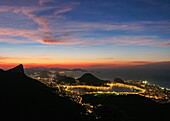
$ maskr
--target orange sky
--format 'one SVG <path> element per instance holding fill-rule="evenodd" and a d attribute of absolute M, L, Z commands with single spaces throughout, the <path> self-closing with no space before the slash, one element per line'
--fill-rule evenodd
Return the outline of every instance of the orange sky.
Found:
<path fill-rule="evenodd" d="M 22 58 L 4 57 L 0 57 L 0 68 L 10 68 L 15 66 L 21 63 L 23 64 L 25 68 L 32 67 L 36 67 L 40 66 L 45 67 L 54 67 L 71 68 L 102 68 L 119 67 L 125 66 L 138 65 L 143 65 L 147 64 L 154 63 L 154 61 L 121 61 L 115 60 L 117 61 L 109 60 L 110 59 L 106 60 L 98 59 L 99 60 L 93 59 L 95 60 L 84 60 L 78 59 L 80 60 L 72 59 L 67 59 L 63 60 L 61 59 L 57 59 L 39 58 Z"/>
<path fill-rule="evenodd" d="M 73 58 L 74 57 L 69 57 L 65 56 L 61 57 L 52 57 L 45 55 L 24 55 L 26 56 L 22 58 L 18 57 L 10 57 L 0 56 L 0 68 L 9 68 L 14 67 L 19 64 L 21 63 L 23 64 L 25 68 L 32 67 L 42 66 L 43 67 L 53 67 L 72 68 L 103 68 L 120 67 L 125 66 L 142 65 L 149 64 L 157 62 L 165 62 L 161 60 L 154 61 L 150 60 L 142 60 L 135 58 L 132 59 L 128 58 L 126 60 L 121 58 L 118 59 L 102 57 L 101 58 L 93 57 L 85 57 L 81 56 L 81 58 L 77 57 Z M 126 57 L 127 56 L 123 57 L 126 58 Z"/>

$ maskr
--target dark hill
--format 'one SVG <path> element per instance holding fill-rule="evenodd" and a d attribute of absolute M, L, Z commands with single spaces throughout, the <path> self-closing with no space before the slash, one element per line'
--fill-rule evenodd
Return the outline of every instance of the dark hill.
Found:
<path fill-rule="evenodd" d="M 166 121 L 168 118 L 169 120 L 169 115 L 170 103 L 166 104 L 161 104 L 157 103 L 152 100 L 148 98 L 137 95 L 126 95 L 128 96 L 122 95 L 117 96 L 111 95 L 94 96 L 92 95 L 86 95 L 82 96 L 84 100 L 83 99 L 84 104 L 86 102 L 96 105 L 100 104 L 103 106 L 95 113 L 99 112 L 98 113 L 103 119 L 100 120 L 105 121 L 147 121 Z"/>
<path fill-rule="evenodd" d="M 119 83 L 124 83 L 124 81 L 123 80 L 119 78 L 115 78 L 114 81 L 114 82 Z"/>
<path fill-rule="evenodd" d="M 88 120 L 79 113 L 84 111 L 84 108 L 78 104 L 71 101 L 68 98 L 60 97 L 56 94 L 53 93 L 51 89 L 47 87 L 43 84 L 36 80 L 30 78 L 25 75 L 23 69 L 23 67 L 24 66 L 20 65 L 8 71 L 0 72 L 0 94 L 1 96 L 0 101 L 1 119 L 8 120 L 27 121 L 35 120 L 39 121 L 44 120 L 48 121 L 55 120 L 59 121 L 62 120 L 76 120 L 74 121 Z"/>
<path fill-rule="evenodd" d="M 7 72 L 11 72 L 20 73 L 24 73 L 23 65 L 21 64 L 13 68 L 8 70 Z"/>
<path fill-rule="evenodd" d="M 61 75 L 58 73 L 57 72 L 56 77 L 57 83 L 62 83 L 63 82 L 67 84 L 72 84 L 76 83 L 75 79 L 71 77 L 69 77 L 65 75 Z"/>
<path fill-rule="evenodd" d="M 0 69 L 0 72 L 4 72 L 4 70 L 2 69 Z"/>
<path fill-rule="evenodd" d="M 78 78 L 77 81 L 78 79 L 81 84 L 82 82 L 86 84 L 87 85 L 92 85 L 96 86 L 105 85 L 103 84 L 107 82 L 106 81 L 99 79 L 93 75 L 89 73 L 85 73 L 82 77 Z"/>
<path fill-rule="evenodd" d="M 68 84 L 72 84 L 76 83 L 75 79 L 74 78 L 65 76 L 66 77 L 61 78 L 63 79 L 58 80 L 58 84 L 59 83 L 63 82 Z"/>

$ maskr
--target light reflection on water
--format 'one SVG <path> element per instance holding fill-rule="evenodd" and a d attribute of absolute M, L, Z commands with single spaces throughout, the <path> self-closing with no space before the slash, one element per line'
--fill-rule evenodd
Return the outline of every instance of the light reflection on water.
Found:
<path fill-rule="evenodd" d="M 73 88 L 69 89 L 72 91 L 81 92 L 98 92 L 99 91 L 106 92 L 110 91 L 108 92 L 114 92 L 112 91 L 117 92 L 138 92 L 138 90 L 130 89 L 131 88 L 121 87 L 113 86 L 113 88 L 108 90 L 104 90 L 94 89 L 80 88 L 75 87 L 77 88 Z"/>

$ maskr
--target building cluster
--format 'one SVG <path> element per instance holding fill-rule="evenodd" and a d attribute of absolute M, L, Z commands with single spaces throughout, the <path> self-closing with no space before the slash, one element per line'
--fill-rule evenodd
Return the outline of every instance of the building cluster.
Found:
<path fill-rule="evenodd" d="M 138 86 L 139 87 L 145 89 L 145 92 L 139 95 L 154 99 L 156 102 L 163 103 L 169 103 L 170 101 L 170 90 L 166 88 L 161 87 L 158 85 L 153 84 L 149 84 L 147 81 L 143 81 L 139 80 L 140 81 L 136 80 L 129 80 L 124 82 L 126 83 L 126 84 Z"/>
<path fill-rule="evenodd" d="M 161 103 L 169 103 L 170 101 L 170 90 L 169 90 L 166 88 L 164 88 L 159 86 L 147 84 L 146 83 L 145 88 L 146 90 L 144 94 L 145 97 L 156 99 L 154 100 Z"/>
<path fill-rule="evenodd" d="M 34 79 L 38 80 L 42 83 L 48 86 L 49 87 L 55 87 L 56 85 L 57 80 L 56 77 L 58 73 L 59 72 L 53 71 L 40 71 L 38 72 L 32 72 L 31 74 L 27 74 L 28 76 Z"/>

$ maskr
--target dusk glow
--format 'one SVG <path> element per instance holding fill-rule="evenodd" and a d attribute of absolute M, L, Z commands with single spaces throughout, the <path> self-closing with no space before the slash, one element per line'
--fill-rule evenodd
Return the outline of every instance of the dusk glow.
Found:
<path fill-rule="evenodd" d="M 121 66 L 145 64 L 156 62 L 165 62 L 170 61 L 170 28 L 169 7 L 170 3 L 168 1 L 136 0 L 124 1 L 112 0 L 97 0 L 99 1 L 91 0 L 28 0 L 30 1 L 22 0 L 0 0 L 0 61 L 1 65 L 0 66 L 4 68 L 11 65 L 11 67 L 20 63 L 20 60 L 26 67 L 35 66 L 51 66 L 80 67 L 87 67 L 93 65 L 108 65 Z"/>

